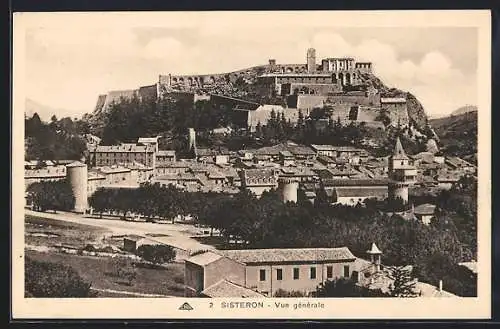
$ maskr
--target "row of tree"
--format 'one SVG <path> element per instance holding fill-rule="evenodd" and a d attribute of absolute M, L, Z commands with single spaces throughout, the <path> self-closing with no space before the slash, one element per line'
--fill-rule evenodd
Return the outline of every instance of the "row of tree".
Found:
<path fill-rule="evenodd" d="M 445 289 L 464 296 L 472 296 L 476 294 L 475 276 L 457 263 L 476 258 L 475 229 L 466 230 L 475 224 L 475 218 L 466 218 L 460 215 L 448 200 L 440 204 L 435 218 L 429 226 L 415 220 L 407 220 L 397 215 L 389 216 L 372 206 L 368 201 L 368 206 L 320 205 L 313 206 L 306 202 L 302 204 L 283 204 L 277 194 L 272 191 L 264 194 L 259 200 L 247 192 L 242 192 L 233 198 L 210 204 L 199 221 L 217 228 L 228 242 L 236 237 L 246 242 L 240 247 L 245 248 L 327 247 L 348 246 L 356 256 L 364 256 L 368 242 L 376 242 L 383 251 L 384 263 L 390 265 L 415 265 L 415 273 L 421 280 L 437 285 L 440 279 L 444 281 Z"/>
<path fill-rule="evenodd" d="M 100 188 L 93 193 L 89 199 L 89 205 L 102 217 L 102 213 L 107 213 L 118 212 L 124 218 L 131 214 L 140 215 L 144 217 L 147 221 L 155 221 L 155 219 L 165 219 L 173 221 L 178 215 L 182 215 L 186 216 L 191 215 L 197 217 L 201 214 L 207 205 L 221 198 L 227 198 L 227 196 L 217 193 L 188 192 L 180 190 L 171 185 L 167 186 L 163 186 L 158 183 L 153 184 L 145 183 L 136 189 L 118 188 Z"/>
<path fill-rule="evenodd" d="M 131 99 L 124 99 L 112 104 L 101 119 L 103 125 L 93 129 L 94 133 L 102 137 L 102 144 L 107 145 L 116 144 L 120 142 L 135 142 L 139 137 L 150 136 L 161 136 L 160 147 L 165 148 L 179 149 L 185 145 L 185 139 L 187 128 L 194 128 L 198 131 L 207 131 L 214 128 L 223 127 L 229 125 L 229 111 L 220 107 L 209 101 L 203 100 L 195 102 L 186 98 L 175 99 L 167 98 L 158 100 L 150 99 L 142 100 L 136 97 Z"/>
<path fill-rule="evenodd" d="M 58 180 L 56 181 L 43 181 L 30 184 L 27 189 L 27 204 L 32 206 L 34 210 L 43 212 L 49 210 L 58 211 L 70 211 L 74 209 L 75 199 L 71 186 L 67 180 Z"/>

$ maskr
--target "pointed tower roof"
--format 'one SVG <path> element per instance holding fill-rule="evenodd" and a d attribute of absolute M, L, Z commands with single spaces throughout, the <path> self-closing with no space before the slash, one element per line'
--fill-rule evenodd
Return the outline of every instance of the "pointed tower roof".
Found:
<path fill-rule="evenodd" d="M 372 254 L 374 255 L 378 254 L 382 254 L 382 251 L 377 247 L 375 243 L 372 243 L 371 248 L 371 249 L 367 251 L 368 254 Z"/>
<path fill-rule="evenodd" d="M 405 159 L 409 159 L 404 150 L 399 137 L 397 137 L 393 155 L 392 156 L 393 159 L 401 159 L 399 160 Z"/>

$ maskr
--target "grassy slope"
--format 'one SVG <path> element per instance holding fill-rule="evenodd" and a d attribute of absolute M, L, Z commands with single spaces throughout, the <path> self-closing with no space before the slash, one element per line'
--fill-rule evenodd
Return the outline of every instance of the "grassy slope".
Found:
<path fill-rule="evenodd" d="M 445 154 L 454 155 L 467 158 L 472 157 L 477 153 L 477 112 L 464 113 L 465 114 L 430 120 L 430 124 L 439 137 Z"/>
<path fill-rule="evenodd" d="M 25 256 L 37 260 L 63 263 L 72 267 L 86 280 L 92 283 L 93 288 L 136 292 L 143 293 L 182 296 L 184 292 L 183 287 L 184 267 L 180 264 L 170 264 L 162 268 L 136 268 L 137 276 L 132 286 L 128 286 L 121 283 L 116 279 L 105 274 L 108 269 L 112 258 L 102 258 L 86 256 L 82 256 L 59 253 L 43 253 L 35 251 L 27 250 Z M 105 294 L 109 296 L 114 294 Z"/>

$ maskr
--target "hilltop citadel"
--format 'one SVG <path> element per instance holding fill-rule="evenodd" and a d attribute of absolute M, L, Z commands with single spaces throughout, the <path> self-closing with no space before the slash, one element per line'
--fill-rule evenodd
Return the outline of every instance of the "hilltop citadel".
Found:
<path fill-rule="evenodd" d="M 135 96 L 141 99 L 169 97 L 189 99 L 193 102 L 204 99 L 224 107 L 232 114 L 233 122 L 242 128 L 254 129 L 259 122 L 265 125 L 272 111 L 283 113 L 286 119 L 296 123 L 300 112 L 307 116 L 313 108 L 328 107 L 331 111 L 331 116 L 344 122 L 363 122 L 383 130 L 383 125 L 379 119 L 382 114 L 387 115 L 392 125 L 409 125 L 411 117 L 409 114 L 406 97 L 401 93 L 395 97 L 393 93 L 382 90 L 373 81 L 372 62 L 361 62 L 349 57 L 321 59 L 321 64 L 317 64 L 315 49 L 311 48 L 307 52 L 305 64 L 280 64 L 274 59 L 270 59 L 267 65 L 262 65 L 227 73 L 194 75 L 177 75 L 173 74 L 161 75 L 154 85 L 141 87 L 135 90 L 111 91 L 104 95 L 100 95 L 94 112 L 97 115 L 122 98 L 131 98 Z"/>

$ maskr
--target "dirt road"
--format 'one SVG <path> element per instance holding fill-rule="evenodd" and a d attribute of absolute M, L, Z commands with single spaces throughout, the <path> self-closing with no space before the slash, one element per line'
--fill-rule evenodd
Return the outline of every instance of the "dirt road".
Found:
<path fill-rule="evenodd" d="M 54 219 L 104 228 L 112 232 L 107 234 L 118 235 L 134 234 L 144 236 L 151 234 L 160 234 L 166 236 L 152 239 L 165 243 L 184 250 L 201 250 L 214 249 L 213 246 L 203 244 L 190 237 L 200 235 L 200 230 L 191 225 L 181 224 L 165 224 L 127 221 L 116 219 L 102 218 L 104 219 L 86 217 L 78 214 L 65 212 L 51 213 L 38 212 L 30 210 L 25 210 L 25 214 L 50 219 Z"/>

